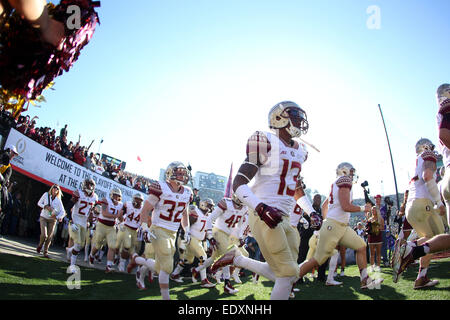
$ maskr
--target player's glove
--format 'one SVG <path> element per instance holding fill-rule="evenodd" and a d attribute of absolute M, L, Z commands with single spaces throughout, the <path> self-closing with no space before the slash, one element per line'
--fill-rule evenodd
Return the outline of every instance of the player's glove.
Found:
<path fill-rule="evenodd" d="M 282 220 L 283 215 L 285 215 L 282 211 L 276 208 L 270 206 L 263 203 L 259 203 L 256 207 L 255 210 L 260 218 L 272 229 L 276 227 Z"/>
<path fill-rule="evenodd" d="M 309 228 L 309 224 L 308 220 L 307 220 L 303 217 L 302 217 L 299 222 L 302 223 L 304 229 L 308 229 Z"/>
<path fill-rule="evenodd" d="M 239 246 L 237 247 L 243 247 L 245 244 L 245 239 L 241 238 L 239 238 Z"/>
<path fill-rule="evenodd" d="M 78 232 L 79 230 L 79 228 L 77 224 L 73 223 L 72 222 L 71 227 L 72 231 L 74 232 Z"/>
<path fill-rule="evenodd" d="M 155 234 L 151 231 L 149 230 L 145 230 L 143 233 L 143 238 L 144 242 L 148 243 L 152 243 L 152 240 L 155 240 L 156 238 Z"/>
<path fill-rule="evenodd" d="M 212 251 L 217 250 L 217 242 L 215 238 L 214 237 L 210 237 L 209 239 L 208 237 L 208 240 L 210 247 L 212 250 Z"/>
<path fill-rule="evenodd" d="M 184 235 L 183 240 L 186 244 L 186 246 L 189 245 L 190 241 L 191 241 L 191 237 L 189 232 L 185 232 Z"/>
<path fill-rule="evenodd" d="M 311 228 L 315 230 L 321 229 L 320 228 L 322 224 L 322 220 L 323 220 L 321 216 L 317 213 L 316 212 L 312 212 L 310 215 L 311 224 Z"/>

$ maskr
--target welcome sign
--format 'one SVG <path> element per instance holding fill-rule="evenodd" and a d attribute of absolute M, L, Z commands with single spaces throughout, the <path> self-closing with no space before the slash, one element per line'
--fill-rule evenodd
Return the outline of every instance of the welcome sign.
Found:
<path fill-rule="evenodd" d="M 81 188 L 81 183 L 87 178 L 92 178 L 96 183 L 96 193 L 100 199 L 109 197 L 109 193 L 112 188 L 116 187 L 120 189 L 122 193 L 122 202 L 131 201 L 132 197 L 135 193 L 139 193 L 143 195 L 145 200 L 146 195 L 139 191 L 128 187 L 117 182 L 102 176 L 76 163 L 45 147 L 14 129 L 11 129 L 5 145 L 5 149 L 10 145 L 16 146 L 18 154 L 11 162 L 13 169 L 35 180 L 39 181 L 48 185 L 57 184 L 66 192 L 71 194 L 73 191 Z"/>

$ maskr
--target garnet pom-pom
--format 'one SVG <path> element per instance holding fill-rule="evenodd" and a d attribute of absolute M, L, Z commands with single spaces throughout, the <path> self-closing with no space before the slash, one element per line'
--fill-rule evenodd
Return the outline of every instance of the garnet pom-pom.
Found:
<path fill-rule="evenodd" d="M 78 58 L 81 50 L 92 38 L 96 25 L 99 21 L 95 8 L 100 6 L 100 1 L 84 0 L 61 0 L 60 5 L 47 4 L 49 15 L 53 19 L 62 23 L 65 27 L 65 36 L 62 47 L 58 50 L 50 44 L 42 40 L 39 28 L 34 28 L 15 11 L 10 11 L 0 25 L 0 85 L 3 90 L 3 95 L 18 96 L 26 100 L 35 100 L 42 92 L 56 77 L 69 70 Z M 69 28 L 67 21 L 74 14 L 68 6 L 76 6 L 80 9 L 79 22 L 76 28 Z"/>

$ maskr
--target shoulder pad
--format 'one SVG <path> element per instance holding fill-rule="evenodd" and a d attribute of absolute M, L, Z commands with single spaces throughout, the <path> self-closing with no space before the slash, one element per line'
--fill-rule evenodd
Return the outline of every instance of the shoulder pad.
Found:
<path fill-rule="evenodd" d="M 420 155 L 424 161 L 431 161 L 435 163 L 437 162 L 437 156 L 434 152 L 430 151 L 425 151 Z"/>
<path fill-rule="evenodd" d="M 162 189 L 160 183 L 158 182 L 151 182 L 148 190 L 149 194 L 154 195 L 158 198 L 160 197 L 162 193 Z"/>
<path fill-rule="evenodd" d="M 336 185 L 340 188 L 352 188 L 352 179 L 346 176 L 342 176 L 336 181 Z"/>
<path fill-rule="evenodd" d="M 224 211 L 228 210 L 227 209 L 227 204 L 225 199 L 223 199 L 219 201 L 217 205 L 218 207 Z"/>

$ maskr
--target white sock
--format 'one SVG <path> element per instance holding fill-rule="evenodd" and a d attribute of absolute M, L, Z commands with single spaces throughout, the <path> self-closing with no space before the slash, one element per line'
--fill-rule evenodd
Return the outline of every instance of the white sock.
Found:
<path fill-rule="evenodd" d="M 236 267 L 233 272 L 233 275 L 239 276 L 239 273 L 241 269 L 237 267 Z"/>
<path fill-rule="evenodd" d="M 169 284 L 169 273 L 168 275 L 165 271 L 161 270 L 159 274 L 159 283 L 162 284 Z M 170 300 L 169 289 L 170 288 L 160 288 L 161 293 L 163 301 L 164 300 Z"/>
<path fill-rule="evenodd" d="M 196 267 L 195 269 L 198 273 L 199 272 L 204 269 L 205 269 L 213 264 L 214 260 L 211 256 L 210 258 L 206 259 L 206 261 L 202 264 Z"/>
<path fill-rule="evenodd" d="M 230 279 L 230 266 L 226 266 L 222 268 L 222 273 L 225 280 Z"/>
<path fill-rule="evenodd" d="M 337 253 L 331 257 L 329 264 L 329 268 L 327 280 L 331 282 L 333 279 L 334 281 L 334 271 L 336 267 L 338 261 L 339 253 Z"/>
<path fill-rule="evenodd" d="M 176 267 L 175 268 L 175 269 L 172 274 L 175 275 L 179 275 L 184 268 L 184 265 L 181 265 L 179 262 Z"/>
<path fill-rule="evenodd" d="M 241 255 L 234 257 L 234 262 L 235 266 L 237 266 L 241 268 L 249 270 L 262 276 L 274 282 L 275 282 L 276 278 L 274 273 L 273 272 L 270 268 L 267 262 L 261 262 Z"/>
<path fill-rule="evenodd" d="M 72 254 L 70 259 L 71 261 L 71 265 L 76 265 L 76 263 L 78 255 L 76 255 Z"/>
<path fill-rule="evenodd" d="M 272 291 L 271 296 L 271 300 L 288 300 L 292 289 L 293 281 L 296 277 L 284 277 L 282 278 L 276 278 L 275 280 L 275 284 Z"/>
<path fill-rule="evenodd" d="M 121 257 L 120 260 L 120 264 L 125 265 L 127 259 L 125 259 Z"/>
<path fill-rule="evenodd" d="M 206 273 L 206 269 L 202 269 L 200 272 L 200 276 L 201 280 L 205 280 L 207 277 Z"/>
<path fill-rule="evenodd" d="M 360 271 L 360 277 L 361 281 L 367 277 L 368 276 L 367 272 L 367 268 L 364 268 L 364 269 Z"/>
<path fill-rule="evenodd" d="M 429 268 L 425 268 L 421 269 L 418 275 L 417 279 L 422 278 L 420 277 L 425 277 L 427 273 L 427 269 Z"/>
<path fill-rule="evenodd" d="M 147 272 L 149 269 L 144 265 L 143 265 L 139 267 L 140 269 L 139 268 L 140 274 L 140 279 L 138 279 L 142 282 L 144 282 L 145 278 L 147 274 Z"/>
<path fill-rule="evenodd" d="M 85 246 L 85 258 L 87 258 L 89 254 L 89 246 Z"/>
<path fill-rule="evenodd" d="M 107 265 L 108 267 L 112 267 L 114 264 L 114 262 L 109 260 L 107 260 Z"/>

